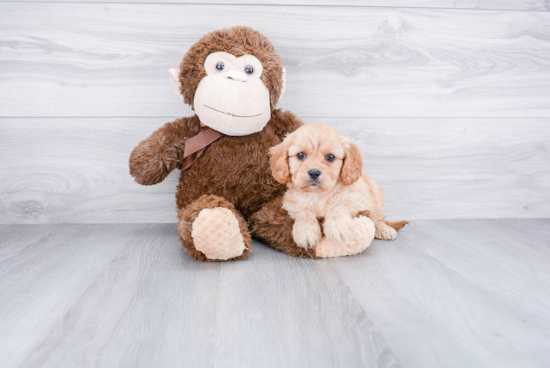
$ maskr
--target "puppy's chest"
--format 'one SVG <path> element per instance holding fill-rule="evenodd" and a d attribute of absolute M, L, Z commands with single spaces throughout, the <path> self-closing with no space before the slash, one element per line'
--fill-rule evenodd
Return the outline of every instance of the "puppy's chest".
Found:
<path fill-rule="evenodd" d="M 355 214 L 363 210 L 369 210 L 370 206 L 368 196 L 363 193 L 350 191 L 340 192 L 335 192 L 330 194 L 308 193 L 289 191 L 285 196 L 283 204 L 283 208 L 295 219 L 303 213 L 313 213 L 318 219 L 322 219 L 332 212 L 337 211 L 341 212 L 343 210 L 351 214 Z"/>
<path fill-rule="evenodd" d="M 326 215 L 329 206 L 333 199 L 332 196 L 327 196 L 316 193 L 302 193 L 301 203 L 297 203 L 298 207 L 300 207 L 309 212 L 313 212 L 317 218 L 324 218 Z"/>

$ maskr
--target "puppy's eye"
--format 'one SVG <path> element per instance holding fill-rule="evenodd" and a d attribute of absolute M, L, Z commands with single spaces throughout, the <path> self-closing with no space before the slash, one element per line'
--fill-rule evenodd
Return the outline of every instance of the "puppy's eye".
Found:
<path fill-rule="evenodd" d="M 325 156 L 326 161 L 331 162 L 333 162 L 335 160 L 335 156 L 333 154 L 329 154 Z"/>
<path fill-rule="evenodd" d="M 305 159 L 306 155 L 304 152 L 301 152 L 297 154 L 297 158 L 300 160 L 301 160 Z"/>
<path fill-rule="evenodd" d="M 216 69 L 219 71 L 223 71 L 225 66 L 224 63 L 225 62 L 221 62 L 221 61 L 216 64 Z"/>

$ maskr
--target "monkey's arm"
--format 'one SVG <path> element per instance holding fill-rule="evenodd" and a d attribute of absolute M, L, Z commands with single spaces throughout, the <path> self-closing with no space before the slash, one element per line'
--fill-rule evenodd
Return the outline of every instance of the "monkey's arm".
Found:
<path fill-rule="evenodd" d="M 142 141 L 134 148 L 129 159 L 130 173 L 140 185 L 153 185 L 159 183 L 164 180 L 169 173 L 181 165 L 186 139 L 198 133 L 198 124 L 193 117 L 179 119 L 171 123 L 167 123 L 156 131 L 148 138 Z"/>
<path fill-rule="evenodd" d="M 302 120 L 298 118 L 295 114 L 289 111 L 284 111 L 280 109 L 277 109 L 272 112 L 272 121 L 276 129 L 276 133 L 278 137 L 282 140 L 289 133 L 294 131 L 304 124 Z"/>

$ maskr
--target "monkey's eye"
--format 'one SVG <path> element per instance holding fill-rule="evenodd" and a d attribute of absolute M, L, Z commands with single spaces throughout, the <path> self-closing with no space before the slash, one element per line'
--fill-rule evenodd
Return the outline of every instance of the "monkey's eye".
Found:
<path fill-rule="evenodd" d="M 216 69 L 219 71 L 223 71 L 225 66 L 224 63 L 225 62 L 218 62 L 216 65 Z"/>
<path fill-rule="evenodd" d="M 300 160 L 301 160 L 305 159 L 306 155 L 304 152 L 301 152 L 297 154 L 297 158 Z"/>
<path fill-rule="evenodd" d="M 335 160 L 335 156 L 333 154 L 329 154 L 325 156 L 326 161 L 331 162 L 333 162 Z"/>
<path fill-rule="evenodd" d="M 246 65 L 244 69 L 246 74 L 250 74 L 249 75 L 254 73 L 254 69 L 253 66 L 249 65 Z"/>

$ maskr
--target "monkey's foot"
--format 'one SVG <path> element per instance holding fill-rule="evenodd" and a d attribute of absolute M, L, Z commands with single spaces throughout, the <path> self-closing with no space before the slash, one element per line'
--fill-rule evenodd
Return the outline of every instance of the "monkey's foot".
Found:
<path fill-rule="evenodd" d="M 375 230 L 375 226 L 371 219 L 365 216 L 360 216 L 353 219 L 355 224 L 354 229 L 354 235 L 351 241 L 346 245 L 336 244 L 324 237 L 322 239 L 315 247 L 315 256 L 321 258 L 327 258 L 354 255 L 364 251 L 371 243 L 374 238 Z"/>
<path fill-rule="evenodd" d="M 237 217 L 231 210 L 223 207 L 203 208 L 192 224 L 192 231 L 191 235 L 196 249 L 204 254 L 209 260 L 228 260 L 242 255 L 246 248 Z"/>

